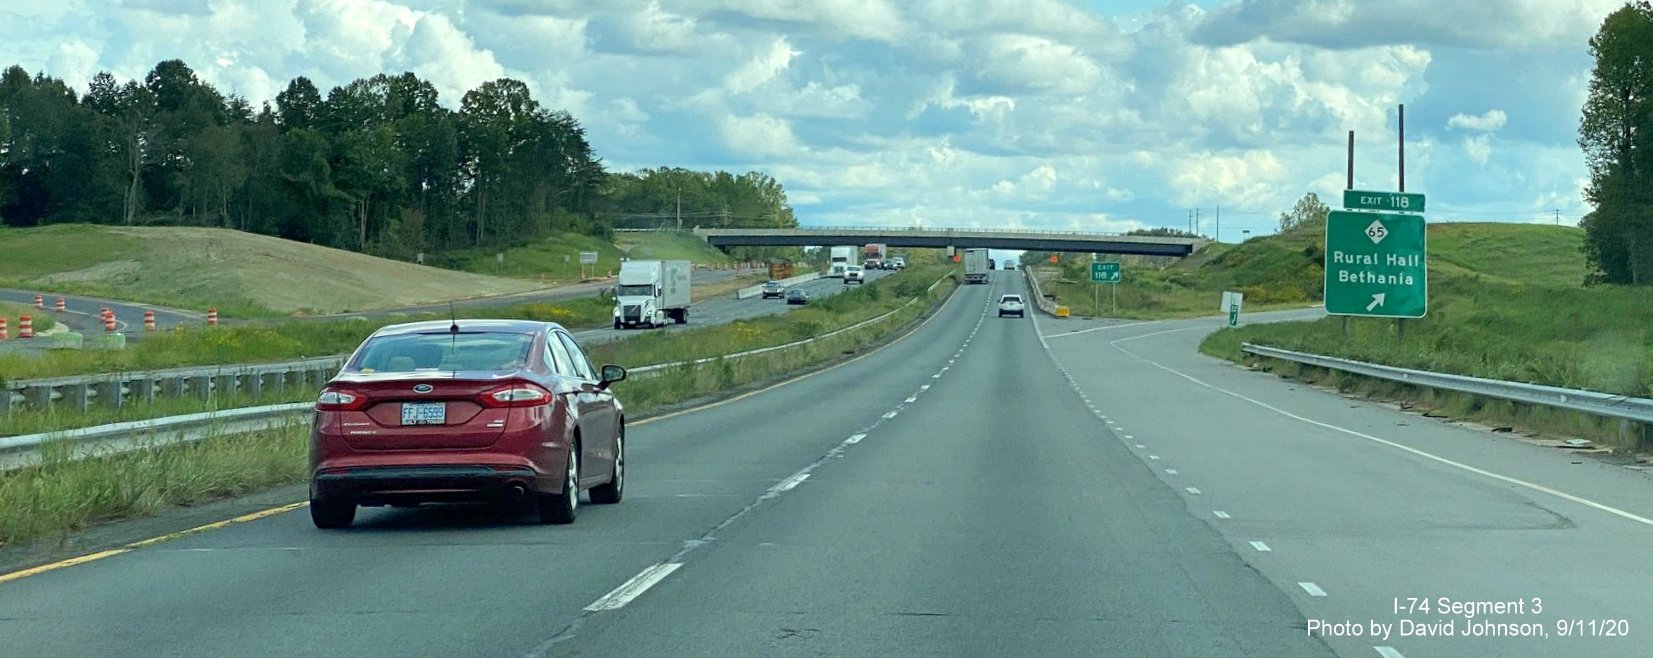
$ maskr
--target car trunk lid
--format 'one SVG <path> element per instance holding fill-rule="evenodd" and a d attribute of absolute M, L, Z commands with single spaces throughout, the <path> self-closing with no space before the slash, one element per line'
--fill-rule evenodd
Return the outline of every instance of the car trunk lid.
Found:
<path fill-rule="evenodd" d="M 478 399 L 486 392 L 507 384 L 517 375 L 517 371 L 501 372 L 459 371 L 340 375 L 331 386 L 366 398 L 365 406 L 342 422 L 343 439 L 353 448 L 364 450 L 472 449 L 491 446 L 505 431 L 510 409 L 485 407 Z"/>

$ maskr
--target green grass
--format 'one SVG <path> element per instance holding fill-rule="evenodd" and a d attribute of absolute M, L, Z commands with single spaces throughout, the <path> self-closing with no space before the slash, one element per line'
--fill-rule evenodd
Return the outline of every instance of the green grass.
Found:
<path fill-rule="evenodd" d="M 598 251 L 598 264 L 586 267 L 588 272 L 595 271 L 599 276 L 618 270 L 622 252 L 612 243 L 587 235 L 571 233 L 563 233 L 520 246 L 503 249 L 467 249 L 436 256 L 427 255 L 427 263 L 473 273 L 533 280 L 546 283 L 575 281 L 579 279 L 581 270 L 579 255 L 581 251 Z M 503 253 L 503 261 L 498 260 Z"/>
<path fill-rule="evenodd" d="M 189 505 L 239 495 L 281 484 L 304 481 L 309 428 L 301 423 L 280 430 L 207 439 L 196 443 L 148 446 L 140 450 L 73 460 L 66 444 L 48 444 L 40 464 L 8 473 L 0 482 L 0 546 L 66 534 L 103 521 L 153 514 L 169 505 Z M 674 368 L 655 376 L 639 377 L 615 385 L 630 413 L 638 416 L 719 393 L 726 394 L 863 350 L 888 337 L 931 310 L 952 288 L 940 285 L 931 293 L 927 283 L 915 287 L 900 285 L 888 288 L 918 295 L 929 304 L 907 305 L 886 321 L 797 348 L 748 357 Z M 666 337 L 699 345 L 705 338 L 686 332 Z"/>
<path fill-rule="evenodd" d="M 130 452 L 74 460 L 67 446 L 60 443 L 44 447 L 40 464 L 7 472 L 0 485 L 0 545 L 11 545 L 42 537 L 67 533 L 102 521 L 152 514 L 169 505 L 190 505 L 247 493 L 279 484 L 301 480 L 305 475 L 309 428 L 300 425 L 251 434 L 212 438 L 198 442 L 150 447 Z"/>
<path fill-rule="evenodd" d="M 52 316 L 50 311 L 44 311 L 36 309 L 31 305 L 17 304 L 5 302 L 0 302 L 0 318 L 6 319 L 7 336 L 11 339 L 15 339 L 19 334 L 21 316 L 30 316 L 32 329 L 37 334 L 51 329 L 56 325 L 56 321 Z"/>
<path fill-rule="evenodd" d="M 686 260 L 701 264 L 723 264 L 731 262 L 731 257 L 691 233 L 649 233 L 616 233 L 615 238 L 616 245 L 625 252 L 628 258 L 639 260 Z"/>
<path fill-rule="evenodd" d="M 223 228 L 54 225 L 39 228 L 0 228 L 0 286 L 89 295 L 201 311 L 215 306 L 225 318 L 276 317 L 299 313 L 320 314 L 408 306 L 468 297 L 526 291 L 537 287 L 531 282 L 450 271 Z"/>
<path fill-rule="evenodd" d="M 264 324 L 228 325 L 218 327 L 184 326 L 148 335 L 123 350 L 53 350 L 42 353 L 0 352 L 0 381 L 163 369 L 176 367 L 275 362 L 344 354 L 354 350 L 370 333 L 388 324 L 446 318 L 446 314 L 418 314 L 365 320 L 307 321 L 280 321 Z M 549 303 L 520 304 L 499 309 L 460 310 L 459 317 L 504 317 L 558 322 L 570 327 L 598 327 L 611 321 L 611 302 L 593 297 Z"/>
<path fill-rule="evenodd" d="M 1431 227 L 1430 309 L 1427 318 L 1406 321 L 1404 335 L 1397 334 L 1395 321 L 1351 317 L 1347 336 L 1341 318 L 1244 326 L 1218 331 L 1201 342 L 1203 352 L 1241 362 L 1240 344 L 1246 342 L 1408 368 L 1590 390 L 1640 397 L 1653 396 L 1653 297 L 1646 289 L 1621 286 L 1581 286 L 1586 266 L 1578 248 L 1583 234 L 1576 229 L 1537 225 L 1489 224 L 1444 224 Z M 1449 415 L 1602 437 L 1599 420 L 1551 410 L 1529 409 L 1494 401 L 1361 381 L 1357 387 L 1377 395 L 1415 401 Z M 1308 373 L 1343 387 L 1356 387 L 1354 376 Z"/>

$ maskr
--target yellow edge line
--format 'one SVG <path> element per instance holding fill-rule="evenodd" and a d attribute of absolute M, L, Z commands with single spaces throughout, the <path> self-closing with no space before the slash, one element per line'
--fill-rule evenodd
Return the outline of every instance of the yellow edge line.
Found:
<path fill-rule="evenodd" d="M 220 521 L 127 544 L 121 547 L 97 552 L 0 575 L 0 584 L 60 569 L 87 563 L 129 552 L 134 550 L 235 524 L 248 522 L 291 511 L 308 505 L 307 500 L 251 513 Z"/>
<path fill-rule="evenodd" d="M 187 536 L 268 517 L 305 507 L 309 501 L 300 501 L 223 520 L 127 544 L 121 547 L 97 552 L 0 575 L 0 584 L 13 581 L 47 572 L 92 562 Z M 643 425 L 721 406 L 832 371 L 870 356 L 915 334 L 943 311 L 957 296 L 950 293 L 948 298 L 936 312 L 911 331 L 873 350 L 827 368 L 809 373 L 754 391 L 732 398 L 639 421 L 632 425 Z"/>

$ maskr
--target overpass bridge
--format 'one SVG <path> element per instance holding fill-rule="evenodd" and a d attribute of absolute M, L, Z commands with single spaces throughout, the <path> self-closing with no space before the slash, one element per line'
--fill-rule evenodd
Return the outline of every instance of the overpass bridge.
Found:
<path fill-rule="evenodd" d="M 1206 239 L 1097 233 L 1073 231 L 982 229 L 911 228 L 885 227 L 807 227 L 777 229 L 749 228 L 694 229 L 694 234 L 719 248 L 746 246 L 826 246 L 883 243 L 893 247 L 932 248 L 987 248 L 1013 250 L 1120 254 L 1181 257 L 1189 255 L 1208 243 Z"/>

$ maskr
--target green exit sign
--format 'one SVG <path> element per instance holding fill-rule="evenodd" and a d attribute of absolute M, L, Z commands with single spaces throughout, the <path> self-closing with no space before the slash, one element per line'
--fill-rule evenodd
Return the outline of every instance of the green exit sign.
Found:
<path fill-rule="evenodd" d="M 1425 196 L 1421 194 L 1351 190 L 1345 190 L 1343 202 L 1345 208 L 1352 210 L 1373 210 L 1418 213 L 1425 212 Z"/>
<path fill-rule="evenodd" d="M 1414 214 L 1332 211 L 1328 216 L 1325 236 L 1324 289 L 1324 308 L 1329 315 L 1407 318 L 1420 318 L 1426 314 L 1428 297 L 1427 270 L 1426 221 L 1422 215 Z"/>
<path fill-rule="evenodd" d="M 1121 264 L 1116 262 L 1093 262 L 1091 265 L 1091 279 L 1093 283 L 1110 282 L 1119 282 L 1121 279 Z"/>

